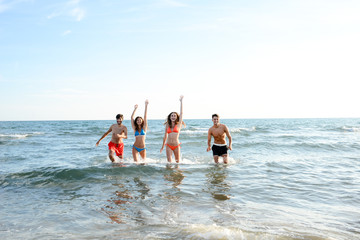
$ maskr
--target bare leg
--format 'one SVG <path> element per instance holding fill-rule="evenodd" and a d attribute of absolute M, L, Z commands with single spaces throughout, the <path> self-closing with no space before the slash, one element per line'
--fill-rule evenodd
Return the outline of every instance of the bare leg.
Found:
<path fill-rule="evenodd" d="M 136 153 L 138 153 L 136 149 L 135 149 L 133 146 L 132 151 L 134 162 L 138 162 L 138 154 Z"/>
<path fill-rule="evenodd" d="M 115 162 L 114 154 L 115 152 L 111 150 L 109 150 L 109 157 L 111 161 L 111 162 Z"/>
<path fill-rule="evenodd" d="M 172 151 L 167 145 L 166 148 L 167 161 L 170 163 L 172 162 Z"/>
<path fill-rule="evenodd" d="M 217 165 L 218 161 L 219 156 L 215 155 L 213 157 L 214 159 L 214 161 Z"/>
<path fill-rule="evenodd" d="M 142 158 L 144 161 L 146 158 L 146 149 L 140 152 L 141 159 Z"/>
<path fill-rule="evenodd" d="M 228 155 L 224 155 L 222 156 L 223 158 L 223 163 L 226 164 L 228 163 Z"/>
<path fill-rule="evenodd" d="M 178 164 L 180 159 L 180 154 L 181 150 L 180 152 L 180 147 L 177 148 L 173 151 L 175 156 L 175 160 Z"/>

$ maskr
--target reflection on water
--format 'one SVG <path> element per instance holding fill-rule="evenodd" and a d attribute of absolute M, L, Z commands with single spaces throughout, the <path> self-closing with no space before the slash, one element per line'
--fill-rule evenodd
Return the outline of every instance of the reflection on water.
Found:
<path fill-rule="evenodd" d="M 108 201 L 107 199 L 108 204 L 101 210 L 110 218 L 111 222 L 112 223 L 116 223 L 120 224 L 122 223 L 126 223 L 124 219 L 123 221 L 124 216 L 123 211 L 126 210 L 126 203 L 132 203 L 128 200 L 133 199 L 133 198 L 123 184 L 111 184 L 118 187 L 120 191 L 115 191 L 114 196 L 112 196 Z"/>
<path fill-rule="evenodd" d="M 105 206 L 101 209 L 111 221 L 111 223 L 124 224 L 148 225 L 155 218 L 158 216 L 160 221 L 164 221 L 168 223 L 173 223 L 182 212 L 180 203 L 182 199 L 180 186 L 185 178 L 183 171 L 178 164 L 168 164 L 166 167 L 161 169 L 162 173 L 159 177 L 159 179 L 149 179 L 147 178 L 148 176 L 136 173 L 132 176 L 124 177 L 117 175 L 115 176 L 111 176 L 111 181 L 117 181 L 111 184 L 111 189 L 110 196 L 106 202 Z M 156 194 L 157 189 L 162 185 L 166 188 L 157 193 Z M 119 167 L 124 167 L 121 165 L 116 165 Z M 143 169 L 146 171 L 149 169 Z M 148 179 L 147 181 L 143 179 Z"/>
<path fill-rule="evenodd" d="M 141 199 L 145 199 L 148 194 L 150 190 L 149 186 L 145 183 L 142 181 L 141 181 L 140 177 L 135 177 L 134 179 L 134 183 L 135 182 L 137 187 L 136 190 L 139 194 L 140 192 L 140 196 L 137 197 L 140 197 Z"/>
<path fill-rule="evenodd" d="M 182 182 L 185 177 L 183 173 L 178 164 L 167 164 L 163 177 L 165 181 L 165 185 L 172 187 L 170 188 L 164 189 L 163 194 L 160 195 L 162 199 L 161 201 L 163 205 L 162 214 L 161 219 L 167 224 L 174 224 L 179 222 L 179 218 L 181 218 L 183 210 L 182 211 L 181 201 L 183 200 L 181 194 L 181 188 L 179 187 L 182 183 Z"/>
<path fill-rule="evenodd" d="M 145 223 L 142 215 L 141 208 L 138 208 L 139 202 L 137 202 L 146 198 L 150 190 L 147 184 L 142 181 L 139 177 L 134 177 L 133 181 L 126 179 L 121 179 L 127 183 L 125 184 L 111 184 L 118 188 L 107 201 L 109 203 L 101 210 L 111 219 L 111 223 L 116 223 L 121 224 L 128 223 L 128 221 L 133 220 L 141 224 Z M 134 209 L 133 203 L 135 203 L 135 207 Z"/>
<path fill-rule="evenodd" d="M 230 196 L 229 192 L 231 188 L 227 181 L 226 180 L 228 173 L 227 169 L 227 165 L 216 165 L 210 168 L 209 167 L 209 171 L 206 175 L 207 179 L 207 191 L 211 194 L 214 199 L 219 200 L 229 200 Z"/>
<path fill-rule="evenodd" d="M 170 183 L 172 187 L 172 188 L 165 190 L 164 193 L 163 197 L 167 199 L 172 201 L 176 201 L 180 200 L 180 196 L 176 193 L 180 192 L 180 190 L 179 186 L 182 182 L 185 177 L 182 170 L 180 169 L 178 164 L 172 165 L 174 164 L 167 164 L 166 166 L 166 170 L 164 174 L 164 179 Z"/>
<path fill-rule="evenodd" d="M 178 189 L 178 186 L 183 182 L 181 181 L 185 178 L 183 174 L 183 171 L 180 169 L 178 164 L 173 165 L 171 164 L 167 164 L 166 166 L 166 170 L 168 170 L 164 175 L 165 180 L 172 182 L 173 182 L 172 184 L 173 188 Z"/>

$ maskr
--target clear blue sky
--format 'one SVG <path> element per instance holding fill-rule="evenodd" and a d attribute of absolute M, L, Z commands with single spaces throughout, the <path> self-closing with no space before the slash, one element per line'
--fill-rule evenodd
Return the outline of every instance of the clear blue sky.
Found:
<path fill-rule="evenodd" d="M 103 0 L 93 1 L 79 0 L 57 1 L 33 0 L 0 0 L 0 120 L 62 120 L 113 119 L 117 113 L 123 113 L 128 120 L 135 104 L 140 104 L 138 114 L 143 115 L 144 99 L 149 99 L 149 118 L 164 119 L 170 111 L 179 111 L 179 95 L 184 94 L 184 118 L 210 118 L 212 113 L 219 113 L 222 118 L 325 117 L 360 117 L 360 96 L 359 91 L 360 69 L 360 0 L 308 0 L 288 1 L 256 0 L 252 1 L 234 0 Z"/>

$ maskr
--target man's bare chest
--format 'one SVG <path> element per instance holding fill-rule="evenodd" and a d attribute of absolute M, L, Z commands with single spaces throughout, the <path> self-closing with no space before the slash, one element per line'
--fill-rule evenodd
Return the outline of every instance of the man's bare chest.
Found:
<path fill-rule="evenodd" d="M 219 136 L 223 136 L 225 133 L 225 131 L 221 128 L 214 128 L 212 132 L 213 136 L 218 137 Z"/>
<path fill-rule="evenodd" d="M 122 134 L 120 133 L 124 132 L 124 128 L 122 127 L 113 127 L 112 130 L 113 133 L 116 134 Z"/>

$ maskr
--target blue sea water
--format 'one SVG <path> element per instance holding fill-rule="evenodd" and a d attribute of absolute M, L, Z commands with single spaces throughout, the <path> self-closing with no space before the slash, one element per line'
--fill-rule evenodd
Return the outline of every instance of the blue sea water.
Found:
<path fill-rule="evenodd" d="M 114 121 L 66 121 L 0 122 L 0 239 L 317 239 L 360 239 L 360 119 L 221 119 L 228 126 L 233 139 L 233 149 L 230 153 L 230 164 L 214 165 L 211 152 L 207 152 L 207 129 L 212 126 L 211 120 L 186 120 L 187 127 L 180 134 L 182 156 L 179 164 L 167 164 L 165 153 L 160 154 L 164 129 L 163 120 L 150 120 L 146 143 L 148 159 L 142 164 L 133 163 L 131 148 L 134 138 L 129 121 L 123 121 L 129 131 L 129 137 L 125 142 L 125 158 L 123 162 L 114 164 L 107 157 L 109 136 L 96 148 L 95 143 Z"/>

